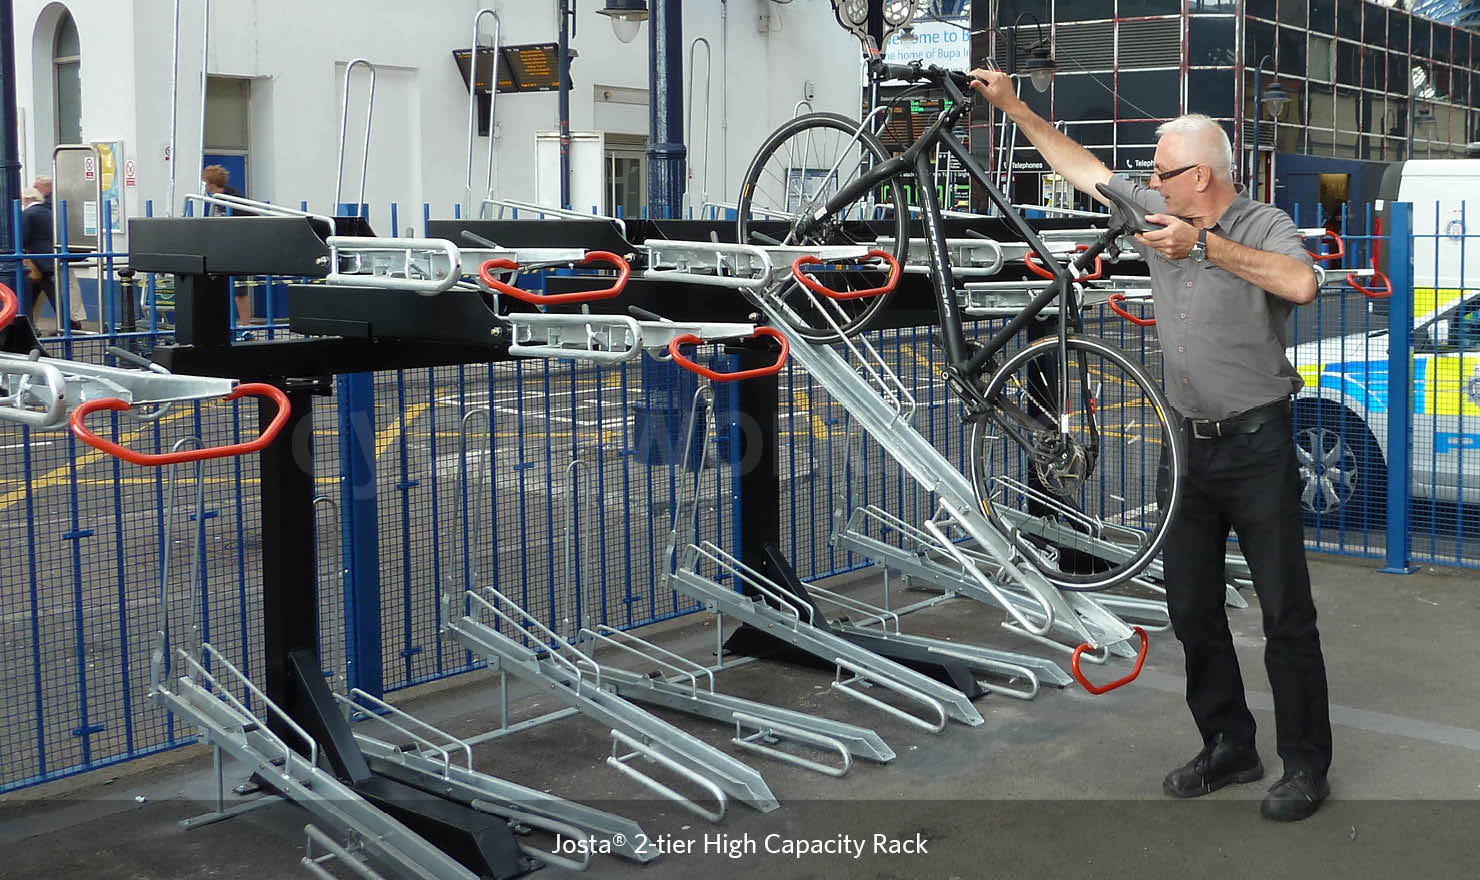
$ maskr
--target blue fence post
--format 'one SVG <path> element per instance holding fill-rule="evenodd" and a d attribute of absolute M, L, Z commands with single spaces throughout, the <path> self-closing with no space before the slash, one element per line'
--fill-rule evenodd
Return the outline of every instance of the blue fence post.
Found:
<path fill-rule="evenodd" d="M 355 373 L 336 377 L 339 428 L 341 552 L 344 575 L 345 647 L 346 678 L 349 688 L 357 687 L 378 697 L 383 694 L 381 618 L 376 478 L 373 373 Z"/>
<path fill-rule="evenodd" d="M 1412 366 L 1412 327 L 1414 315 L 1413 227 L 1411 203 L 1392 202 L 1389 213 L 1389 275 L 1392 291 L 1389 303 L 1388 420 L 1386 562 L 1380 572 L 1409 575 L 1419 570 L 1411 564 L 1410 519 L 1413 391 Z"/>

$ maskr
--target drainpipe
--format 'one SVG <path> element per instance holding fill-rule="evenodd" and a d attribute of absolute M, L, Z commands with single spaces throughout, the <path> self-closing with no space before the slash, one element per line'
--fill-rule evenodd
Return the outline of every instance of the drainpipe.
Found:
<path fill-rule="evenodd" d="M 650 20 L 650 145 L 648 150 L 649 186 L 648 200 L 650 218 L 679 218 L 686 171 L 686 150 L 683 141 L 683 95 L 682 88 L 683 50 L 681 0 L 654 0 Z"/>
<path fill-rule="evenodd" d="M 14 35 L 14 16 L 12 0 L 0 0 L 0 44 L 4 49 L 0 63 L 0 251 L 15 252 L 16 231 L 11 228 L 11 203 L 21 192 L 18 133 L 18 114 L 15 82 Z"/>

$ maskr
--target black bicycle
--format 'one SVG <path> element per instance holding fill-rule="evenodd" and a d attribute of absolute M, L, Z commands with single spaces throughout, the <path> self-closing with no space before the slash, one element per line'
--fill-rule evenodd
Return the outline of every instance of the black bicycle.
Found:
<path fill-rule="evenodd" d="M 1059 262 L 952 132 L 971 104 L 969 76 L 933 66 L 888 64 L 875 52 L 870 63 L 872 79 L 928 83 L 944 91 L 950 103 L 908 149 L 892 158 L 867 126 L 835 114 L 815 113 L 791 119 L 767 138 L 747 171 L 738 205 L 739 241 L 813 246 L 840 245 L 882 246 L 903 266 L 912 225 L 904 193 L 916 191 L 939 315 L 944 382 L 961 401 L 971 430 L 969 472 L 982 511 L 1051 581 L 1068 590 L 1102 590 L 1140 572 L 1157 553 L 1178 500 L 1182 453 L 1164 396 L 1139 363 L 1107 341 L 1082 334 L 1079 290 L 1101 258 L 1119 256 L 1118 238 L 1151 228 L 1142 210 L 1102 186 L 1100 191 L 1116 205 L 1107 228 L 1066 265 Z M 942 150 L 953 156 L 986 193 L 1030 251 L 1025 261 L 1052 280 L 1018 313 L 984 340 L 968 339 L 954 281 L 939 202 L 932 185 L 932 159 Z M 794 329 L 807 340 L 826 343 L 867 330 L 890 295 L 812 297 L 800 283 L 786 294 Z M 826 286 L 842 291 L 879 290 L 878 272 L 858 264 L 813 267 L 830 275 Z M 1019 334 L 1052 306 L 1057 306 L 1057 330 L 1010 351 Z M 789 229 L 783 241 L 759 233 L 759 221 L 786 219 Z"/>

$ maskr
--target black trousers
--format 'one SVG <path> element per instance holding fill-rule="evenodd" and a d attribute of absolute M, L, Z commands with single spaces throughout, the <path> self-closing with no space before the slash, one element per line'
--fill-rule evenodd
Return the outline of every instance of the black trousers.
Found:
<path fill-rule="evenodd" d="M 1256 722 L 1246 704 L 1244 687 L 1224 607 L 1226 542 L 1231 527 L 1237 535 L 1262 609 L 1266 668 L 1274 700 L 1278 752 L 1287 771 L 1304 768 L 1323 775 L 1331 762 L 1332 745 L 1326 677 L 1303 543 L 1304 532 L 1300 516 L 1300 480 L 1288 412 L 1264 424 L 1254 433 L 1204 440 L 1187 436 L 1188 464 L 1179 511 L 1169 527 L 1162 556 L 1172 628 L 1184 647 L 1188 705 L 1206 745 L 1219 734 L 1232 743 L 1254 745 Z"/>

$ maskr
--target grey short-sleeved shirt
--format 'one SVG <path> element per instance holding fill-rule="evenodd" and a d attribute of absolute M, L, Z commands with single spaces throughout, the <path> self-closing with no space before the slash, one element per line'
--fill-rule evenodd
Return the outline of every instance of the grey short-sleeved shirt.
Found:
<path fill-rule="evenodd" d="M 1158 335 L 1164 354 L 1164 382 L 1169 403 L 1185 417 L 1223 419 L 1295 394 L 1304 383 L 1285 355 L 1288 319 L 1295 305 L 1207 261 L 1169 260 L 1151 248 L 1137 243 L 1136 248 L 1149 264 Z M 1290 217 L 1276 207 L 1252 200 L 1240 192 L 1209 232 L 1255 249 L 1294 256 L 1308 266 L 1313 264 Z M 1162 195 L 1119 174 L 1106 184 L 1145 208 L 1147 213 L 1166 213 Z"/>

